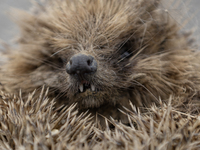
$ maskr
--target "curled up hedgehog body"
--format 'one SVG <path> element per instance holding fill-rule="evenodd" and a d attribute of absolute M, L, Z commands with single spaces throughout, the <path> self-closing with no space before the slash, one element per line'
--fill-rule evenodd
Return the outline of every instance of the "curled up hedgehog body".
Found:
<path fill-rule="evenodd" d="M 70 0 L 51 0 L 39 6 L 30 13 L 21 11 L 17 11 L 18 17 L 16 20 L 20 28 L 20 36 L 17 42 L 18 46 L 16 48 L 8 47 L 4 55 L 6 59 L 0 67 L 1 74 L 0 81 L 4 90 L 10 93 L 19 93 L 20 88 L 24 97 L 35 89 L 39 89 L 44 85 L 49 88 L 49 98 L 55 98 L 57 105 L 77 103 L 77 107 L 80 112 L 88 110 L 92 113 L 96 113 L 109 118 L 110 116 L 123 122 L 127 122 L 126 118 L 119 110 L 124 106 L 129 108 L 129 101 L 138 107 L 148 107 L 154 103 L 159 106 L 160 100 L 167 101 L 171 95 L 177 99 L 180 97 L 184 97 L 181 102 L 179 100 L 171 102 L 176 106 L 184 110 L 186 106 L 193 106 L 198 107 L 198 92 L 200 89 L 200 61 L 199 53 L 192 48 L 192 44 L 188 34 L 181 32 L 181 26 L 161 5 L 161 0 Z M 186 111 L 194 111 L 193 108 Z M 195 105 L 186 105 L 191 103 Z"/>

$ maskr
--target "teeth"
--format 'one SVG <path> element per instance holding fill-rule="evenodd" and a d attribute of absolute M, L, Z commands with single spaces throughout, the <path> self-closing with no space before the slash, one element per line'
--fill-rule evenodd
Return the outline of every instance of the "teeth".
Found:
<path fill-rule="evenodd" d="M 91 90 L 94 91 L 95 91 L 95 87 L 92 83 L 91 85 Z"/>
<path fill-rule="evenodd" d="M 83 93 L 83 84 L 80 84 L 79 88 L 81 93 L 82 91 Z"/>
<path fill-rule="evenodd" d="M 84 86 L 85 86 L 86 89 L 89 88 L 89 86 L 92 92 L 95 92 L 96 88 L 93 84 L 89 84 L 89 83 L 87 84 L 87 83 L 80 83 L 80 85 L 79 85 L 79 89 L 81 93 L 84 91 Z M 85 84 L 85 85 L 84 85 Z"/>

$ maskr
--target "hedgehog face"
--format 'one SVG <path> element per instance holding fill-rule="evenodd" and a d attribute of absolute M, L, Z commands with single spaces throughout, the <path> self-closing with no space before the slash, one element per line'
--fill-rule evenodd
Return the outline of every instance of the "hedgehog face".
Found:
<path fill-rule="evenodd" d="M 188 49 L 189 45 L 186 36 L 179 33 L 179 27 L 177 21 L 170 17 L 168 13 L 159 6 L 160 1 L 156 0 L 143 0 L 139 1 L 133 0 L 122 1 L 112 0 L 97 0 L 93 1 L 89 0 L 81 1 L 83 0 L 65 0 L 61 1 L 51 1 L 43 7 L 39 8 L 32 14 L 28 14 L 24 12 L 20 12 L 22 18 L 18 21 L 21 31 L 21 35 L 18 42 L 19 46 L 18 50 L 13 51 L 9 53 L 9 60 L 3 67 L 6 73 L 1 79 L 9 90 L 16 91 L 20 88 L 26 93 L 40 87 L 45 84 L 50 88 L 50 95 L 61 101 L 68 104 L 78 102 L 80 108 L 96 108 L 107 104 L 114 105 L 128 105 L 129 100 L 139 106 L 147 106 L 152 102 L 158 102 L 158 96 L 164 99 L 173 93 L 179 94 L 184 89 L 192 89 L 193 87 L 190 81 L 191 71 L 194 59 L 191 52 Z"/>
<path fill-rule="evenodd" d="M 20 49 L 18 53 L 13 55 L 15 62 L 18 58 L 17 64 L 13 62 L 12 66 L 17 74 L 22 74 L 28 79 L 18 83 L 15 85 L 27 90 L 40 87 L 44 84 L 50 87 L 50 93 L 66 103 L 78 102 L 82 108 L 94 107 L 98 107 L 106 103 L 114 105 L 126 95 L 129 95 L 128 89 L 131 84 L 127 77 L 131 75 L 131 71 L 135 62 L 132 57 L 144 46 L 138 46 L 137 37 L 138 28 L 143 22 L 138 22 L 139 17 L 136 16 L 137 9 L 134 1 L 128 1 L 124 3 L 113 1 L 97 1 L 93 2 L 89 1 L 82 2 L 77 0 L 73 2 L 68 0 L 64 1 L 58 1 L 45 8 L 45 11 L 39 11 L 37 15 L 30 16 L 19 22 L 22 30 L 22 35 L 20 39 Z M 111 9 L 108 13 L 104 8 Z M 36 21 L 31 24 L 29 21 Z M 138 30 L 143 30 L 144 26 Z M 127 100 L 130 98 L 125 96 Z M 74 10 L 73 5 L 76 5 Z M 90 7 L 85 7 L 89 5 Z"/>
<path fill-rule="evenodd" d="M 131 62 L 131 57 L 133 57 L 133 51 L 131 51 L 131 46 L 130 41 L 122 44 L 121 43 L 109 49 L 103 47 L 99 48 L 94 48 L 92 45 L 91 48 L 86 49 L 77 51 L 71 50 L 70 54 L 69 49 L 56 54 L 51 59 L 51 63 L 55 59 L 61 60 L 61 62 L 57 61 L 60 68 L 58 69 L 54 67 L 53 72 L 51 77 L 49 78 L 51 82 L 50 83 L 46 82 L 48 86 L 52 87 L 53 84 L 59 93 L 58 95 L 61 95 L 66 98 L 66 103 L 78 102 L 82 108 L 89 108 L 98 107 L 104 104 L 110 104 L 115 105 L 121 100 L 128 101 L 129 97 L 129 89 L 130 83 L 127 79 L 127 76 L 131 75 L 131 67 L 135 62 L 132 60 Z M 45 68 L 49 68 L 47 63 Z M 36 84 L 36 81 L 32 82 Z"/>

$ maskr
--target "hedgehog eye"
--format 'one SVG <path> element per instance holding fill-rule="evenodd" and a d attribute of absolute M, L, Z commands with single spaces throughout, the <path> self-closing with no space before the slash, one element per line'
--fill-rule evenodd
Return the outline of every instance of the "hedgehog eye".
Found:
<path fill-rule="evenodd" d="M 67 60 L 64 58 L 59 57 L 57 58 L 55 64 L 56 62 L 57 66 L 62 67 L 66 64 Z"/>
<path fill-rule="evenodd" d="M 121 49 L 121 52 L 120 59 L 124 59 L 132 57 L 133 54 L 129 51 L 131 50 L 131 45 L 128 43 L 127 43 L 123 45 Z"/>
<path fill-rule="evenodd" d="M 129 58 L 131 54 L 127 51 L 125 52 L 120 56 L 122 60 L 124 58 Z"/>
<path fill-rule="evenodd" d="M 66 58 L 62 58 L 61 56 L 60 61 L 60 62 L 65 63 L 63 64 L 67 63 L 67 59 Z"/>

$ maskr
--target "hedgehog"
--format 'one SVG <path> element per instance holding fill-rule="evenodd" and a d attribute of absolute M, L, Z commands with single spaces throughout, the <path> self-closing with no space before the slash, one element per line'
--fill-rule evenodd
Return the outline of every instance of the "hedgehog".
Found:
<path fill-rule="evenodd" d="M 131 110 L 127 110 L 126 114 L 129 119 L 130 126 L 125 125 L 113 119 L 105 121 L 110 122 L 115 126 L 115 130 L 113 130 L 107 125 L 106 130 L 96 128 L 92 118 L 85 113 L 78 115 L 78 111 L 75 110 L 75 105 L 68 107 L 66 106 L 59 111 L 52 109 L 56 102 L 48 98 L 48 90 L 45 92 L 43 87 L 39 96 L 37 98 L 35 91 L 29 94 L 28 100 L 21 97 L 17 97 L 11 94 L 0 92 L 1 107 L 0 112 L 0 149 L 27 150 L 50 150 L 54 149 L 59 150 L 63 150 L 67 149 L 71 150 L 75 149 L 79 150 L 89 150 L 93 149 L 98 150 L 115 149 L 120 150 L 129 149 L 146 150 L 144 149 L 160 150 L 165 149 L 169 150 L 176 149 L 191 149 L 198 150 L 200 145 L 199 140 L 200 136 L 199 132 L 200 126 L 199 116 L 181 112 L 172 107 L 171 102 L 178 99 L 169 98 L 168 105 L 162 104 L 158 107 L 155 105 L 149 108 L 149 112 L 145 114 L 139 113 L 134 106 L 131 106 Z"/>
<path fill-rule="evenodd" d="M 7 92 L 17 94 L 21 90 L 23 97 L 27 97 L 29 93 L 36 89 L 38 94 L 43 85 L 49 88 L 48 96 L 52 99 L 56 99 L 56 107 L 63 105 L 70 105 L 75 103 L 80 113 L 88 111 L 96 116 L 95 120 L 100 120 L 111 117 L 124 123 L 128 123 L 128 118 L 120 111 L 130 107 L 130 102 L 138 108 L 148 108 L 153 104 L 160 105 L 160 100 L 166 103 L 171 95 L 178 100 L 180 96 L 182 101 L 173 101 L 172 105 L 184 111 L 197 112 L 199 104 L 200 76 L 200 61 L 199 52 L 195 50 L 189 33 L 183 31 L 178 21 L 171 16 L 168 10 L 164 9 L 162 5 L 163 0 L 127 0 L 123 1 L 117 0 L 50 0 L 42 4 L 38 4 L 31 12 L 16 11 L 16 21 L 20 29 L 20 34 L 17 43 L 17 47 L 7 47 L 4 55 L 6 58 L 0 67 L 0 81 L 3 89 Z"/>

